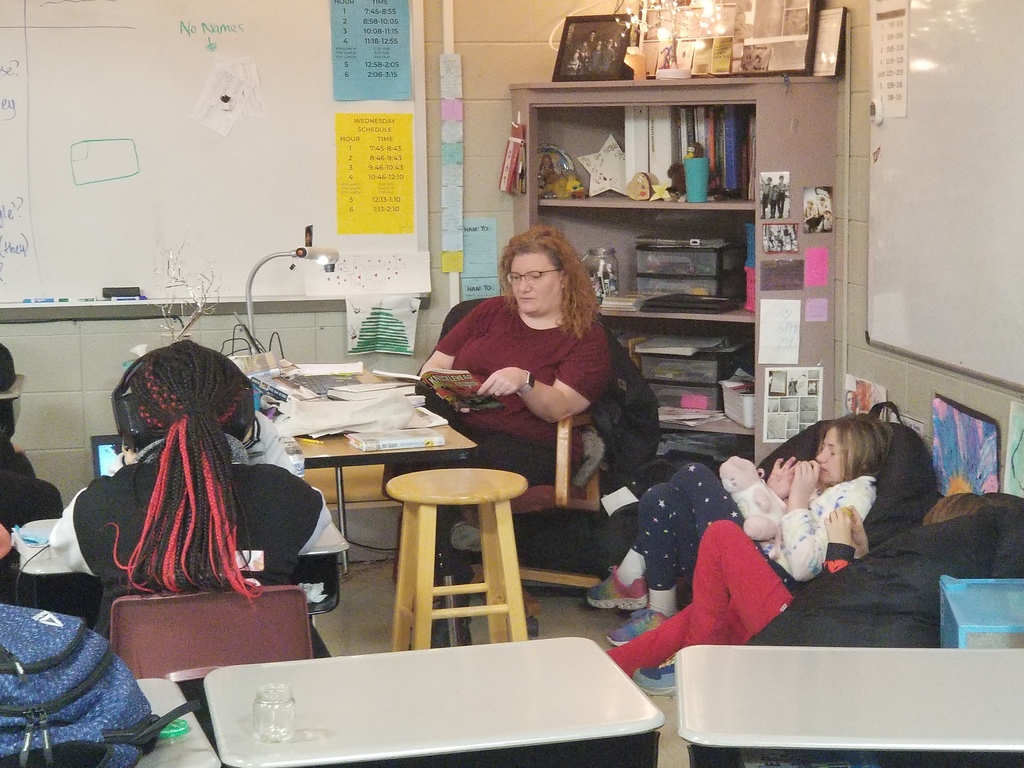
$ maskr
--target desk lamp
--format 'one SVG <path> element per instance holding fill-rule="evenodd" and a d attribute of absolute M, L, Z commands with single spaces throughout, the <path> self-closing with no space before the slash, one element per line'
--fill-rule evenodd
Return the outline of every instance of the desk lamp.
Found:
<path fill-rule="evenodd" d="M 294 250 L 274 253 L 264 257 L 255 264 L 248 276 L 246 286 L 245 294 L 247 314 L 248 330 L 255 342 L 255 335 L 252 290 L 253 281 L 259 269 L 270 260 L 280 257 L 289 257 L 299 259 L 310 259 L 323 266 L 325 272 L 334 272 L 334 266 L 339 258 L 339 251 L 332 248 L 305 246 Z"/>

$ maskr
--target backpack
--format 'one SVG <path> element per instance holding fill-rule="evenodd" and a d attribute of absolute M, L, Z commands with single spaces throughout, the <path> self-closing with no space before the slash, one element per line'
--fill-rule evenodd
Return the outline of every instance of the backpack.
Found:
<path fill-rule="evenodd" d="M 656 457 L 661 432 L 658 414 L 658 400 L 649 384 L 614 334 L 606 327 L 612 370 L 612 378 L 604 394 L 592 404 L 589 410 L 595 428 L 605 442 L 605 470 L 602 474 L 602 494 L 609 493 L 623 486 L 628 486 L 638 498 L 647 487 L 644 477 L 649 465 Z"/>
<path fill-rule="evenodd" d="M 32 608 L 0 604 L 0 766 L 27 766 L 128 768 L 137 762 L 142 752 L 152 748 L 163 725 L 195 707 L 194 703 L 184 705 L 160 719 L 152 714 L 150 704 L 124 662 L 114 654 L 107 641 L 87 628 L 82 619 Z"/>

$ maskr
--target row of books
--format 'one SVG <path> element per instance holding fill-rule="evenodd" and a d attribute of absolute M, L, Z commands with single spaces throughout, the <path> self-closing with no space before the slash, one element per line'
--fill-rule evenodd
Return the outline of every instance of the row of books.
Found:
<path fill-rule="evenodd" d="M 680 162 L 692 151 L 709 157 L 709 194 L 755 200 L 757 185 L 753 183 L 756 130 L 754 105 L 719 105 L 674 107 L 666 105 L 626 106 L 624 124 L 626 179 L 630 179 L 638 172 L 649 173 L 657 184 L 671 183 L 669 170 L 673 164 Z"/>

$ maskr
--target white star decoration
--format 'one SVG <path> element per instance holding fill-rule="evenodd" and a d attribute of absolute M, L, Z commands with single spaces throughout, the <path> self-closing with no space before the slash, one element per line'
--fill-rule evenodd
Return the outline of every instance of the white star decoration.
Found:
<path fill-rule="evenodd" d="M 600 151 L 577 158 L 590 175 L 590 182 L 589 195 L 593 197 L 605 191 L 612 190 L 626 195 L 625 182 L 625 155 L 613 136 L 609 135 Z"/>
<path fill-rule="evenodd" d="M 665 501 L 664 499 L 660 499 L 659 498 L 658 503 L 661 508 L 664 508 L 665 506 Z"/>

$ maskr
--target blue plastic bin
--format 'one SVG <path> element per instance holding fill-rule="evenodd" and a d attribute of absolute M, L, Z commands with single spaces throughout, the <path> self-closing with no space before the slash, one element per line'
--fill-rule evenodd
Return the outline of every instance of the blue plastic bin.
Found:
<path fill-rule="evenodd" d="M 940 618 L 941 645 L 945 648 L 1024 648 L 1024 579 L 957 579 L 947 576 L 940 576 L 941 598 Z"/>

